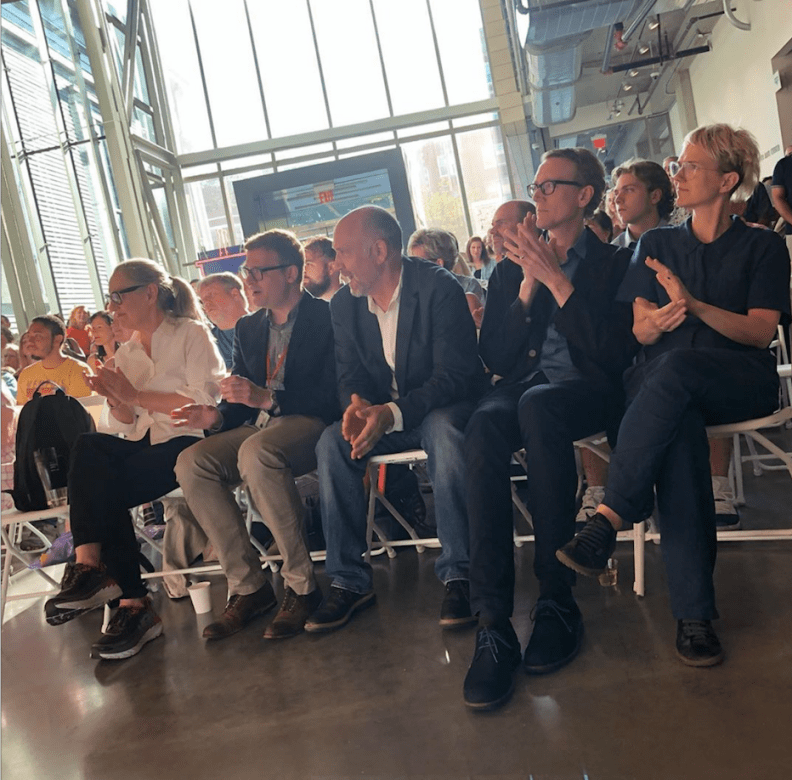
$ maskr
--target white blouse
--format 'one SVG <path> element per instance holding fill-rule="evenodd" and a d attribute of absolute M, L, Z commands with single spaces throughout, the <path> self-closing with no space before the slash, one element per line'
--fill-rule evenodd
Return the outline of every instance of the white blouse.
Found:
<path fill-rule="evenodd" d="M 208 329 L 199 322 L 186 318 L 166 317 L 151 337 L 151 358 L 146 353 L 137 332 L 115 352 L 115 368 L 121 370 L 136 390 L 179 394 L 189 398 L 196 404 L 216 405 L 220 398 L 219 382 L 227 373 L 225 364 Z M 133 423 L 124 424 L 114 418 L 105 402 L 99 426 L 100 430 L 113 433 L 121 433 L 130 440 L 139 441 L 149 430 L 151 444 L 157 444 L 179 436 L 203 436 L 203 430 L 174 427 L 168 414 L 149 411 L 138 406 L 134 407 L 135 419 Z"/>

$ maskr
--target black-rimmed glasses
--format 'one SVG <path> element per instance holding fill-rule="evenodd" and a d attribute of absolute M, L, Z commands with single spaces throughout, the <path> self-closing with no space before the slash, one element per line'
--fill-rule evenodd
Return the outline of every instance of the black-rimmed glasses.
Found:
<path fill-rule="evenodd" d="M 260 281 L 267 272 L 286 268 L 294 264 L 280 264 L 268 267 L 248 267 L 244 265 L 240 266 L 238 273 L 245 280 Z"/>
<path fill-rule="evenodd" d="M 131 286 L 109 293 L 105 298 L 105 306 L 107 307 L 111 302 L 119 306 L 122 302 L 122 296 L 125 294 L 147 286 L 148 283 Z"/>
<path fill-rule="evenodd" d="M 540 183 L 535 183 L 528 185 L 527 190 L 528 196 L 532 198 L 534 197 L 537 191 L 541 191 L 544 196 L 552 195 L 558 185 L 566 185 L 579 187 L 581 188 L 586 186 L 578 182 L 569 180 L 554 180 L 550 179 Z"/>

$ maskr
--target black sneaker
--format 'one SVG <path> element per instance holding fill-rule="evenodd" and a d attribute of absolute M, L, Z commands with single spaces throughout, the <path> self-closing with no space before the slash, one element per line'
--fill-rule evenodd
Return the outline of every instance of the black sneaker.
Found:
<path fill-rule="evenodd" d="M 359 611 L 373 604 L 377 595 L 372 591 L 362 594 L 351 591 L 335 586 L 331 586 L 330 591 L 316 611 L 306 620 L 304 628 L 306 632 L 316 633 L 332 631 L 347 624 L 355 612 Z"/>
<path fill-rule="evenodd" d="M 452 580 L 445 584 L 445 593 L 441 608 L 439 624 L 443 629 L 457 629 L 473 625 L 478 622 L 478 618 L 471 613 L 469 584 L 468 580 Z"/>
<path fill-rule="evenodd" d="M 594 577 L 600 575 L 607 567 L 608 561 L 615 549 L 616 543 L 616 531 L 608 520 L 597 512 L 573 539 L 556 552 L 557 559 L 566 566 L 581 574 Z"/>
<path fill-rule="evenodd" d="M 477 632 L 475 652 L 464 681 L 463 694 L 466 706 L 479 711 L 486 711 L 496 709 L 508 701 L 514 691 L 514 672 L 519 666 L 521 659 L 520 646 L 511 624 L 507 623 L 500 627 L 480 627 Z"/>
<path fill-rule="evenodd" d="M 139 653 L 143 646 L 163 633 L 162 621 L 154 610 L 148 597 L 143 605 L 119 607 L 111 619 L 104 634 L 92 647 L 92 656 L 108 660 L 119 660 L 128 658 Z"/>
<path fill-rule="evenodd" d="M 584 632 L 581 614 L 573 599 L 564 604 L 551 598 L 540 598 L 535 605 L 531 615 L 534 627 L 526 649 L 523 664 L 526 673 L 536 675 L 549 673 L 561 668 L 575 658 L 581 648 Z"/>
<path fill-rule="evenodd" d="M 684 620 L 678 620 L 676 642 L 677 654 L 686 665 L 697 667 L 707 667 L 717 665 L 723 661 L 723 651 L 719 640 L 709 620 Z"/>
<path fill-rule="evenodd" d="M 47 623 L 51 625 L 60 625 L 86 612 L 102 606 L 107 602 L 120 597 L 122 593 L 121 589 L 108 575 L 103 564 L 98 568 L 76 563 L 67 563 L 61 584 L 61 591 L 55 596 L 45 602 L 45 614 Z"/>

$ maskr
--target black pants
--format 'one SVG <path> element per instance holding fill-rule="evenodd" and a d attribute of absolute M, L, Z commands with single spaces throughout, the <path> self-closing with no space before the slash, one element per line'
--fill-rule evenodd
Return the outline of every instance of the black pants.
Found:
<path fill-rule="evenodd" d="M 724 349 L 675 349 L 634 367 L 624 374 L 629 404 L 622 421 L 611 463 L 604 503 L 629 523 L 641 520 L 641 510 L 656 487 L 659 521 L 672 610 L 675 618 L 709 620 L 717 617 L 713 580 L 716 552 L 716 530 L 706 425 L 724 424 L 769 415 L 777 408 L 779 380 L 772 357 L 766 350 L 749 352 Z"/>
<path fill-rule="evenodd" d="M 556 560 L 555 551 L 574 536 L 577 477 L 573 442 L 606 428 L 607 397 L 582 380 L 548 383 L 543 374 L 529 382 L 497 387 L 482 400 L 468 423 L 465 436 L 468 512 L 470 532 L 470 571 L 471 605 L 483 625 L 491 625 L 511 618 L 514 601 L 514 578 L 513 515 L 510 484 L 510 462 L 512 453 L 522 447 L 526 449 L 528 506 L 534 524 L 535 538 L 534 568 L 542 595 L 567 594 L 574 583 L 574 573 Z"/>
<path fill-rule="evenodd" d="M 148 433 L 141 441 L 131 441 L 100 433 L 91 433 L 80 436 L 73 449 L 69 477 L 70 521 L 75 547 L 90 543 L 101 543 L 101 558 L 111 576 L 121 587 L 124 598 L 139 598 L 146 595 L 147 589 L 140 576 L 137 542 L 128 508 L 157 499 L 177 487 L 174 466 L 179 453 L 200 439 L 190 436 L 181 436 L 151 446 Z"/>

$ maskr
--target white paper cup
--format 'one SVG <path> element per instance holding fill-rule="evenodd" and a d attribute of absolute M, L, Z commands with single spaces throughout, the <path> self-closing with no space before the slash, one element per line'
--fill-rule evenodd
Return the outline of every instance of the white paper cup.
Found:
<path fill-rule="evenodd" d="M 210 582 L 198 582 L 188 587 L 188 591 L 196 614 L 203 614 L 211 612 Z"/>

